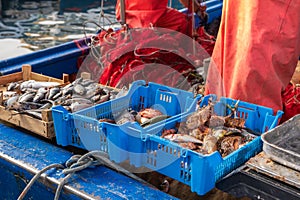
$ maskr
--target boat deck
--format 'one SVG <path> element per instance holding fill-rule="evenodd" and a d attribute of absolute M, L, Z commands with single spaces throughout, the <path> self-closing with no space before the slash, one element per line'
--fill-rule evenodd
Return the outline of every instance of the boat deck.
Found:
<path fill-rule="evenodd" d="M 51 164 L 56 163 L 64 164 L 73 154 L 69 151 L 63 149 L 41 139 L 28 134 L 24 134 L 24 130 L 18 130 L 1 122 L 0 125 L 0 174 L 1 174 L 0 185 L 1 190 L 6 192 L 1 192 L 0 199 L 17 199 L 17 198 L 33 175 L 43 168 Z M 177 199 L 156 189 L 150 187 L 119 173 L 116 172 L 104 166 L 97 166 L 95 167 L 86 169 L 73 175 L 69 181 L 64 187 L 63 193 L 61 193 L 61 199 Z M 32 187 L 29 191 L 26 196 L 32 199 L 50 199 L 54 196 L 57 186 L 64 175 L 61 170 L 49 170 L 46 176 L 42 176 Z"/>

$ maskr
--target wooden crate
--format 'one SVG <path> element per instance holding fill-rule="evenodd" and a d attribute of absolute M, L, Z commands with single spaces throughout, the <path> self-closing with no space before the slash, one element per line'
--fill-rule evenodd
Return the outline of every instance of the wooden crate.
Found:
<path fill-rule="evenodd" d="M 55 137 L 55 135 L 52 116 L 51 109 L 46 109 L 42 111 L 42 120 L 33 117 L 26 114 L 20 114 L 13 110 L 6 110 L 3 104 L 3 93 L 6 89 L 5 85 L 6 85 L 12 82 L 32 80 L 38 81 L 57 82 L 63 85 L 69 83 L 69 76 L 66 74 L 63 75 L 63 79 L 59 79 L 51 77 L 36 73 L 31 71 L 31 65 L 22 65 L 22 71 L 0 77 L 0 89 L 1 93 L 0 94 L 0 120 L 4 121 L 25 129 L 30 131 L 35 134 L 37 134 L 46 138 L 51 139 Z"/>

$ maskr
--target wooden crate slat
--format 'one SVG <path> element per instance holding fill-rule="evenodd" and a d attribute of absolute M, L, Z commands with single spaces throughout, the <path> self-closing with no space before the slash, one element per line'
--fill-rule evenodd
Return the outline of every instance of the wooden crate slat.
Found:
<path fill-rule="evenodd" d="M 44 75 L 38 74 L 39 73 L 32 72 L 31 75 L 31 79 L 37 81 L 53 82 L 57 82 L 62 84 L 63 82 L 64 84 L 64 81 L 60 79 L 55 78 Z"/>
<path fill-rule="evenodd" d="M 25 114 L 19 114 L 18 115 L 16 111 L 5 110 L 4 106 L 0 106 L 0 119 L 4 121 L 8 122 L 17 126 L 23 128 L 41 136 L 51 139 L 51 138 L 55 137 L 54 129 L 53 126 L 53 122 L 45 122 Z"/>
<path fill-rule="evenodd" d="M 12 82 L 15 82 L 23 80 L 23 72 L 15 72 L 17 73 L 1 76 L 0 77 L 0 85 L 4 85 Z"/>

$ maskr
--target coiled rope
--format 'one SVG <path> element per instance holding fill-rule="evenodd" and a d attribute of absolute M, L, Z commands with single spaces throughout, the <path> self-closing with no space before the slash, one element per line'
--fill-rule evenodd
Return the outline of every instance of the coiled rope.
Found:
<path fill-rule="evenodd" d="M 56 190 L 54 200 L 59 200 L 59 197 L 64 186 L 72 176 L 74 174 L 79 171 L 83 170 L 91 166 L 103 165 L 112 169 L 127 176 L 140 182 L 152 188 L 155 187 L 150 184 L 122 167 L 109 160 L 106 153 L 99 151 L 92 151 L 82 155 L 73 155 L 70 159 L 65 162 L 65 167 L 61 164 L 52 164 L 44 168 L 37 173 L 30 181 L 19 196 L 17 200 L 22 200 L 25 196 L 36 180 L 38 180 L 42 175 L 44 173 L 49 170 L 54 168 L 57 169 L 63 169 L 62 172 L 65 176 L 60 182 Z"/>

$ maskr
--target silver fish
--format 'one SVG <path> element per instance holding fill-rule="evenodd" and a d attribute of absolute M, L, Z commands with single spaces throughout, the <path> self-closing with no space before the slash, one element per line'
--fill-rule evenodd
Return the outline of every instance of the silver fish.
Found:
<path fill-rule="evenodd" d="M 99 100 L 95 102 L 95 104 L 99 104 L 107 101 L 110 100 L 110 94 L 108 94 L 100 96 L 100 99 Z"/>
<path fill-rule="evenodd" d="M 38 109 L 50 109 L 53 105 L 54 104 L 49 102 L 47 103 L 46 103 L 42 106 Z"/>
<path fill-rule="evenodd" d="M 56 94 L 60 92 L 60 88 L 56 87 L 54 87 L 49 90 L 49 94 L 48 99 L 52 99 Z"/>
<path fill-rule="evenodd" d="M 63 97 L 64 96 L 70 94 L 74 93 L 73 92 L 73 87 L 75 86 L 71 83 L 67 85 L 61 89 Z"/>
<path fill-rule="evenodd" d="M 39 88 L 36 94 L 33 99 L 33 103 L 34 101 L 35 103 L 40 101 L 40 100 L 44 99 L 46 94 L 48 90 L 47 89 L 42 87 L 43 88 Z"/>
<path fill-rule="evenodd" d="M 26 81 L 22 83 L 21 82 L 20 88 L 22 91 L 26 88 L 29 88 L 38 89 L 42 87 L 48 88 L 57 86 L 60 84 L 56 82 L 49 82 L 37 81 L 33 80 L 29 80 L 27 81 Z"/>
<path fill-rule="evenodd" d="M 10 91 L 5 91 L 4 93 L 3 91 L 3 96 L 5 99 L 15 96 L 17 93 L 18 92 Z"/>
<path fill-rule="evenodd" d="M 200 144 L 204 143 L 202 141 L 195 138 L 189 135 L 183 134 L 168 134 L 170 135 L 165 135 L 163 138 L 167 139 L 174 142 L 183 143 L 191 142 L 193 143 Z"/>
<path fill-rule="evenodd" d="M 11 91 L 19 87 L 20 85 L 20 84 L 16 82 L 13 82 L 9 84 L 7 88 L 7 91 Z"/>
<path fill-rule="evenodd" d="M 133 114 L 130 114 L 132 113 L 126 110 L 122 112 L 115 118 L 116 125 L 117 124 L 123 124 L 127 122 L 134 122 L 135 120 L 135 118 Z"/>
<path fill-rule="evenodd" d="M 77 94 L 82 96 L 83 95 L 87 92 L 85 87 L 79 84 L 78 84 L 74 86 L 73 91 Z"/>
<path fill-rule="evenodd" d="M 81 78 L 78 78 L 71 83 L 74 85 L 79 84 L 84 80 L 83 77 L 79 77 Z"/>
<path fill-rule="evenodd" d="M 49 82 L 35 81 L 36 82 L 32 82 L 32 83 L 28 85 L 32 87 L 30 88 L 37 89 L 38 89 L 42 87 L 47 88 L 49 88 L 54 87 L 59 85 L 59 83 L 57 82 Z"/>
<path fill-rule="evenodd" d="M 21 103 L 32 101 L 35 95 L 35 93 L 23 93 L 25 94 L 21 95 L 18 101 Z"/>
<path fill-rule="evenodd" d="M 76 112 L 85 108 L 92 106 L 92 104 L 87 104 L 81 103 L 83 104 L 76 102 L 72 103 L 70 106 L 71 112 Z"/>
<path fill-rule="evenodd" d="M 36 82 L 33 80 L 27 80 L 29 81 L 25 81 L 20 84 L 20 88 L 23 92 L 26 88 L 32 88 L 30 87 L 33 82 Z"/>
<path fill-rule="evenodd" d="M 89 79 L 85 79 L 83 80 L 82 80 L 80 84 L 85 87 L 89 86 L 90 85 L 95 83 L 95 81 Z"/>
<path fill-rule="evenodd" d="M 42 114 L 40 112 L 31 110 L 23 110 L 17 113 L 11 115 L 22 114 L 26 114 L 36 118 L 42 120 Z"/>
<path fill-rule="evenodd" d="M 58 93 L 53 96 L 51 100 L 55 100 L 62 96 L 62 92 L 60 90 Z"/>
<path fill-rule="evenodd" d="M 75 102 L 77 102 L 81 104 L 83 103 L 86 104 L 92 104 L 92 101 L 88 99 L 77 97 L 72 97 L 74 98 L 70 99 L 72 103 Z"/>
<path fill-rule="evenodd" d="M 155 117 L 154 117 L 146 120 L 140 124 L 143 128 L 144 127 L 158 122 L 166 119 L 170 117 L 171 116 L 164 115 L 160 115 Z"/>
<path fill-rule="evenodd" d="M 12 97 L 8 99 L 7 99 L 6 103 L 6 107 L 7 109 L 11 108 L 14 103 L 18 101 L 19 97 L 19 95 L 17 95 Z"/>
<path fill-rule="evenodd" d="M 94 102 L 96 102 L 100 100 L 101 96 L 99 93 L 98 95 L 96 95 L 92 97 L 91 96 L 91 101 Z"/>

